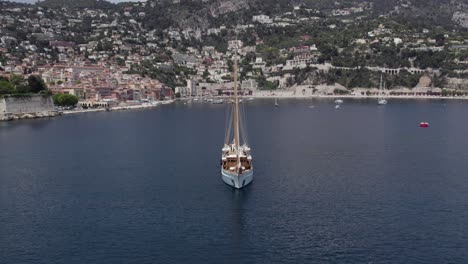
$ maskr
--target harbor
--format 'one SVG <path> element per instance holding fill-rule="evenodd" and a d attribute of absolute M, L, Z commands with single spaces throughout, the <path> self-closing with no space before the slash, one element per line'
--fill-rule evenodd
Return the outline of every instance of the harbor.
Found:
<path fill-rule="evenodd" d="M 321 263 L 329 262 L 331 257 L 355 263 L 386 259 L 394 263 L 436 262 L 447 263 L 454 259 L 467 259 L 467 253 L 458 246 L 467 244 L 468 214 L 466 203 L 468 196 L 466 137 L 468 126 L 464 120 L 468 105 L 458 100 L 393 100 L 383 107 L 377 106 L 377 100 L 344 100 L 341 109 L 335 111 L 333 99 L 278 99 L 279 108 L 274 107 L 274 99 L 253 99 L 242 105 L 249 113 L 246 124 L 255 161 L 255 181 L 240 190 L 235 190 L 220 179 L 220 148 L 224 138 L 227 104 L 191 103 L 184 105 L 182 101 L 141 111 L 113 111 L 103 114 L 63 115 L 59 118 L 0 123 L 0 206 L 2 227 L 0 231 L 0 251 L 6 263 L 49 262 L 53 259 L 65 263 L 110 263 L 118 259 L 142 263 L 168 259 L 167 263 L 202 262 L 208 259 L 220 263 L 242 263 L 246 258 L 255 263 L 297 263 L 310 257 Z M 421 121 L 429 123 L 429 128 L 419 128 Z M 31 242 L 41 246 L 32 248 Z"/>

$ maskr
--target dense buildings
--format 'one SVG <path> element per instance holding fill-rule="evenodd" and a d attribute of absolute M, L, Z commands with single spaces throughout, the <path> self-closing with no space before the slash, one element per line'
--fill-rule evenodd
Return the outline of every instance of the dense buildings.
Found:
<path fill-rule="evenodd" d="M 425 9 L 412 1 L 399 1 L 383 8 L 379 1 L 336 1 L 321 5 L 316 3 L 264 5 L 257 1 L 222 1 L 218 4 L 204 1 L 186 1 L 178 3 L 154 0 L 116 5 L 105 2 L 89 1 L 86 7 L 71 1 L 49 1 L 34 5 L 0 2 L 0 74 L 7 78 L 12 75 L 40 75 L 54 93 L 68 93 L 76 95 L 82 100 L 161 100 L 175 95 L 196 96 L 216 93 L 210 88 L 233 82 L 232 65 L 235 47 L 240 55 L 240 78 L 243 83 L 256 83 L 255 88 L 248 91 L 279 89 L 292 90 L 299 86 L 339 85 L 349 89 L 377 87 L 380 74 L 385 74 L 389 89 L 414 88 L 422 76 L 429 77 L 434 87 L 456 89 L 468 88 L 468 36 L 463 6 L 447 6 L 446 17 L 433 22 L 429 20 L 411 21 L 412 17 L 422 15 Z M 207 83 L 202 90 L 198 83 Z"/>

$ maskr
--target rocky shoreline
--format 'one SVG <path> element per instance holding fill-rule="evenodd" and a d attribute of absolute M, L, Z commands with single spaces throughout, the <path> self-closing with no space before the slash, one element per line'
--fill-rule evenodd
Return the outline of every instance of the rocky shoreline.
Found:
<path fill-rule="evenodd" d="M 174 102 L 174 100 L 168 100 L 166 101 L 161 101 L 150 103 L 145 103 L 137 105 L 126 105 L 116 106 L 108 108 L 100 108 L 84 109 L 76 110 L 54 111 L 48 111 L 25 113 L 14 114 L 8 113 L 4 113 L 3 116 L 0 116 L 0 121 L 11 121 L 23 119 L 31 119 L 44 118 L 55 117 L 63 115 L 74 114 L 95 112 L 116 111 L 133 110 L 154 108 L 160 105 L 169 104 Z"/>
<path fill-rule="evenodd" d="M 0 117 L 0 121 L 11 121 L 23 119 L 34 119 L 41 118 L 56 117 L 61 115 L 62 113 L 58 111 L 53 111 L 51 112 L 42 112 L 32 113 L 12 114 L 8 114 L 4 115 L 6 116 Z"/>

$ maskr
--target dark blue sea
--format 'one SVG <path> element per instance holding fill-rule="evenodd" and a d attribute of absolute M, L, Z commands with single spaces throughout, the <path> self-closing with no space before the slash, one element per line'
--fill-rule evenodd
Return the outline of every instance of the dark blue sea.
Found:
<path fill-rule="evenodd" d="M 222 182 L 219 167 L 220 153 L 224 138 L 226 104 L 193 103 L 165 105 L 149 110 L 77 114 L 55 118 L 0 123 L 0 264 L 35 263 L 97 263 L 451 263 L 468 263 L 468 103 L 463 101 L 423 100 L 390 100 L 387 106 L 377 106 L 375 100 L 346 100 L 340 109 L 335 109 L 332 100 L 279 100 L 280 107 L 275 109 L 273 99 L 256 99 L 245 103 L 250 144 L 253 149 L 255 171 L 254 182 L 243 190 L 234 190 Z M 418 128 L 421 121 L 430 122 L 430 128 Z"/>

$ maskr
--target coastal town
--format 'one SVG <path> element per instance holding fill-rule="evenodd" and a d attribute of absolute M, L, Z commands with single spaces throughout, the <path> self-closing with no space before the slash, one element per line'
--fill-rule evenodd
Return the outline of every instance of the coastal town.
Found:
<path fill-rule="evenodd" d="M 412 1 L 400 1 L 389 9 L 382 9 L 373 1 L 339 1 L 320 8 L 297 2 L 269 10 L 264 7 L 254 6 L 248 1 L 155 1 L 130 2 L 117 5 L 102 1 L 92 1 L 84 8 L 70 1 L 47 0 L 36 4 L 23 4 L 0 1 L 0 76 L 4 81 L 0 85 L 0 93 L 6 96 L 21 93 L 11 81 L 16 75 L 26 79 L 30 76 L 39 76 L 51 94 L 68 94 L 77 97 L 79 109 L 125 107 L 183 98 L 228 96 L 233 94 L 233 57 L 238 49 L 239 60 L 240 94 L 251 97 L 268 97 L 351 96 L 362 97 L 379 95 L 379 78 L 383 75 L 388 89 L 384 92 L 388 96 L 466 97 L 468 92 L 468 13 L 458 7 L 449 12 L 447 24 L 416 23 L 404 20 L 406 14 L 417 8 Z M 199 12 L 187 14 L 186 9 L 199 8 Z M 5 88 L 9 81 L 12 86 L 11 91 Z M 236 14 L 243 14 L 236 21 Z"/>
<path fill-rule="evenodd" d="M 468 0 L 0 0 L 0 264 L 327 264 L 468 264 Z"/>

